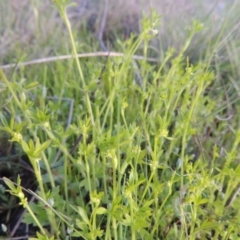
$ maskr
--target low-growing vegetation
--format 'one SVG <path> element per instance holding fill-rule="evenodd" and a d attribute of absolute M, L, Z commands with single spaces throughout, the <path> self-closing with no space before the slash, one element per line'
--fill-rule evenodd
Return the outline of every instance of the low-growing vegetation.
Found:
<path fill-rule="evenodd" d="M 53 35 L 54 41 L 44 38 L 38 48 L 31 47 L 21 52 L 17 41 L 3 53 L 4 58 L 0 73 L 0 89 L 1 93 L 0 114 L 0 239 L 74 239 L 165 239 L 240 239 L 239 194 L 240 188 L 239 145 L 240 141 L 239 112 L 238 54 L 239 48 L 237 26 L 237 3 L 228 11 L 212 36 L 207 35 L 212 18 L 204 24 L 197 20 L 189 21 L 187 29 L 182 29 L 184 41 L 172 35 L 169 46 L 165 39 L 169 29 L 159 33 L 160 15 L 154 10 L 138 19 L 141 24 L 138 30 L 126 33 L 125 26 L 114 31 L 110 28 L 97 35 L 89 30 L 86 22 L 78 26 L 80 30 L 75 31 L 69 16 L 72 11 L 67 10 L 68 0 L 52 0 L 58 12 L 53 18 L 57 18 L 64 32 Z M 70 55 L 60 57 L 48 58 L 50 52 Z M 30 56 L 37 57 L 38 53 L 46 58 L 27 62 Z M 38 16 L 38 1 L 33 1 L 34 14 Z M 35 27 L 40 30 L 42 25 L 36 21 Z M 79 34 L 85 42 L 77 42 Z M 57 47 L 52 50 L 50 46 L 56 42 Z M 50 42 L 41 53 L 41 47 Z M 46 31 L 51 32 L 51 27 L 47 26 Z M 18 55 L 13 57 L 14 49 Z M 102 52 L 96 52 L 101 46 Z"/>

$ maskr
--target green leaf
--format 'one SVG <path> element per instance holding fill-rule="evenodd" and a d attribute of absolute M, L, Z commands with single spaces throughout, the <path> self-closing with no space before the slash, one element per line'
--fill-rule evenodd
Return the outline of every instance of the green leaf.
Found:
<path fill-rule="evenodd" d="M 205 231 L 209 229 L 213 229 L 219 226 L 219 223 L 217 222 L 212 222 L 204 221 L 200 227 L 195 230 L 192 234 L 193 235 L 194 235 L 203 231 Z"/>
<path fill-rule="evenodd" d="M 34 143 L 32 139 L 30 139 L 29 142 L 28 147 L 29 145 L 29 150 L 31 154 L 34 153 L 35 148 Z"/>
<path fill-rule="evenodd" d="M 140 236 L 141 234 L 142 239 L 148 240 L 152 240 L 153 239 L 153 235 L 152 237 L 151 234 L 145 229 L 143 228 L 139 230 Z"/>
<path fill-rule="evenodd" d="M 24 151 L 24 152 L 28 154 L 30 149 L 29 148 L 28 144 L 27 144 L 23 139 L 21 144 Z"/>
<path fill-rule="evenodd" d="M 107 213 L 107 209 L 102 207 L 100 207 L 96 210 L 96 214 L 101 215 Z"/>
<path fill-rule="evenodd" d="M 4 127 L 7 127 L 8 125 L 7 121 L 3 114 L 0 112 L 0 121 L 3 123 Z"/>
<path fill-rule="evenodd" d="M 37 234 L 37 238 L 29 238 L 29 240 L 54 240 L 54 236 L 50 237 L 49 238 L 46 234 L 42 235 L 38 232 L 37 232 L 36 236 Z"/>
<path fill-rule="evenodd" d="M 42 225 L 46 225 L 49 221 L 45 208 L 44 209 L 41 203 L 30 203 L 29 205 L 31 209 L 36 216 L 38 220 Z M 37 225 L 32 216 L 29 212 L 26 212 L 24 215 L 23 219 L 23 223 L 30 224 L 34 225 L 32 226 L 37 226 Z"/>
<path fill-rule="evenodd" d="M 87 232 L 88 230 L 88 225 L 80 220 L 79 219 L 75 219 L 77 220 L 74 222 L 76 222 L 76 226 L 82 230 L 83 232 Z"/>
<path fill-rule="evenodd" d="M 16 188 L 13 182 L 7 178 L 5 177 L 3 177 L 3 179 L 5 183 L 12 191 L 16 191 Z"/>
<path fill-rule="evenodd" d="M 171 141 L 176 139 L 172 137 L 165 137 L 166 139 Z"/>
<path fill-rule="evenodd" d="M 83 221 L 89 225 L 90 223 L 86 212 L 82 207 L 78 207 L 78 212 L 81 217 L 82 217 Z"/>
<path fill-rule="evenodd" d="M 37 149 L 35 149 L 36 156 L 37 155 L 41 153 L 46 149 L 48 148 L 51 143 L 51 140 L 47 140 L 47 141 L 37 147 Z"/>
<path fill-rule="evenodd" d="M 36 82 L 33 82 L 27 85 L 27 86 L 24 88 L 28 90 L 36 87 L 40 84 L 39 83 L 35 81 Z"/>
<path fill-rule="evenodd" d="M 209 202 L 209 199 L 203 198 L 204 199 L 197 200 L 197 205 L 205 204 L 205 203 Z"/>
<path fill-rule="evenodd" d="M 130 215 L 126 214 L 124 215 L 125 219 L 123 219 L 123 225 L 127 226 L 131 226 L 132 222 Z"/>
<path fill-rule="evenodd" d="M 129 163 L 126 159 L 121 165 L 121 167 L 120 172 L 122 176 L 124 174 L 127 167 L 128 167 Z"/>

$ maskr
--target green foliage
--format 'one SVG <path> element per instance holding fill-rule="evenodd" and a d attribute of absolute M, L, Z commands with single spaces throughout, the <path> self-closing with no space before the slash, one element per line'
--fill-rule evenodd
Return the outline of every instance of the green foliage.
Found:
<path fill-rule="evenodd" d="M 15 185 L 11 180 L 3 178 L 11 194 L 18 197 L 21 205 L 28 210 L 23 220 L 27 223 L 33 223 L 40 231 L 34 239 L 60 239 L 80 237 L 86 239 L 199 239 L 216 238 L 231 239 L 240 234 L 238 225 L 239 219 L 238 193 L 240 180 L 240 174 L 238 149 L 240 140 L 240 134 L 237 115 L 232 118 L 230 122 L 218 121 L 214 111 L 225 112 L 218 107 L 218 98 L 209 90 L 215 84 L 216 76 L 209 68 L 209 62 L 192 63 L 185 55 L 195 34 L 203 28 L 196 20 L 188 30 L 188 38 L 179 53 L 169 48 L 161 65 L 151 65 L 147 60 L 150 39 L 154 37 L 152 33 L 159 21 L 158 17 L 154 12 L 151 19 L 142 19 L 143 32 L 137 37 L 133 36 L 121 45 L 124 55 L 120 58 L 110 58 L 102 62 L 95 58 L 80 62 L 77 58 L 63 63 L 58 62 L 36 69 L 39 79 L 33 82 L 33 72 L 22 69 L 26 76 L 25 81 L 17 82 L 20 73 L 16 72 L 12 80 L 7 79 L 1 69 L 0 75 L 6 94 L 6 98 L 2 108 L 11 112 L 10 120 L 0 113 L 1 129 L 9 133 L 13 142 L 17 142 L 28 157 L 36 177 L 38 193 L 28 190 L 39 202 L 29 204 L 18 177 Z M 75 58 L 77 53 L 76 46 L 66 12 L 67 1 L 53 0 L 67 26 Z M 133 55 L 142 50 L 145 59 L 136 63 L 143 82 L 136 82 L 136 66 L 133 61 Z M 56 157 L 58 150 L 61 154 Z"/>

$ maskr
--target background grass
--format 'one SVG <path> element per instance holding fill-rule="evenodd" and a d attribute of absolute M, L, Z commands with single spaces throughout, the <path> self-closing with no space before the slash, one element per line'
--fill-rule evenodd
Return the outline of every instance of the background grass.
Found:
<path fill-rule="evenodd" d="M 26 231 L 36 238 L 36 231 L 40 232 L 36 239 L 154 239 L 239 239 L 239 155 L 237 150 L 239 146 L 239 109 L 238 57 L 239 45 L 238 41 L 239 3 L 234 3 L 219 1 L 212 5 L 204 1 L 191 3 L 187 1 L 164 1 L 147 3 L 143 1 L 141 7 L 133 1 L 123 2 L 109 1 L 107 20 L 103 33 L 103 39 L 98 40 L 105 3 L 99 2 L 100 11 L 96 10 L 95 5 L 84 5 L 84 1 L 79 2 L 81 8 L 72 6 L 67 12 L 72 24 L 74 42 L 72 42 L 67 28 L 60 16 L 64 14 L 60 1 L 55 2 L 59 8 L 47 1 L 13 1 L 7 4 L 2 2 L 1 39 L 2 63 L 6 64 L 54 55 L 59 55 L 77 52 L 94 52 L 100 49 L 102 40 L 109 49 L 124 52 L 124 57 L 72 59 L 5 70 L 5 75 L 1 71 L 1 178 L 5 183 L 1 182 L 2 235 L 5 240 L 7 236 L 23 236 Z M 143 19 L 142 10 L 149 14 L 149 4 L 160 13 L 164 13 L 161 19 L 154 13 Z M 27 211 L 21 215 L 17 206 L 19 201 Z M 145 60 L 133 60 L 133 54 L 143 55 Z M 150 63 L 146 57 L 156 57 L 157 63 Z M 192 22 L 193 17 L 204 23 L 204 28 L 197 22 Z M 19 221 L 27 223 L 23 228 L 18 225 Z M 6 144 L 6 137 L 16 144 Z M 155 29 L 159 30 L 159 36 L 152 35 Z M 5 191 L 7 187 L 11 189 L 11 196 Z M 138 34 L 130 37 L 129 32 L 134 32 Z M 15 216 L 8 209 L 15 209 Z"/>

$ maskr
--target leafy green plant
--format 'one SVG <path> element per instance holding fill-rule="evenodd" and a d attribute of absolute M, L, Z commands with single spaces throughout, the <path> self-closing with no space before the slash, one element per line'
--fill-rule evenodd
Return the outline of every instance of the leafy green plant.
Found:
<path fill-rule="evenodd" d="M 11 194 L 19 198 L 21 204 L 27 211 L 23 222 L 39 227 L 39 231 L 33 239 L 179 239 L 236 238 L 239 233 L 238 224 L 239 207 L 236 202 L 239 185 L 238 149 L 240 138 L 236 116 L 229 122 L 216 119 L 217 98 L 207 93 L 216 79 L 215 73 L 209 69 L 209 61 L 192 64 L 185 54 L 194 35 L 202 29 L 202 25 L 195 20 L 187 32 L 188 37 L 180 52 L 174 52 L 173 47 L 167 51 L 161 64 L 151 65 L 147 60 L 150 40 L 154 38 L 155 28 L 159 22 L 159 17 L 153 11 L 152 18 L 142 20 L 143 32 L 138 36 L 132 36 L 126 42 L 119 44 L 124 54 L 121 58 L 109 58 L 102 62 L 95 59 L 90 59 L 80 62 L 77 57 L 77 48 L 66 12 L 68 1 L 54 0 L 69 33 L 74 60 L 42 66 L 32 72 L 21 69 L 9 80 L 0 69 L 0 76 L 6 98 L 1 108 L 11 113 L 8 119 L 0 112 L 1 129 L 11 136 L 10 141 L 17 142 L 27 155 L 36 179 L 38 188 L 36 192 L 22 188 L 19 176 L 15 184 L 9 179 L 3 178 Z M 144 58 L 140 62 L 133 61 L 133 55 L 142 51 Z M 24 193 L 31 194 L 37 201 L 30 203 Z M 140 74 L 142 81 L 136 79 L 136 70 Z M 25 81 L 17 81 L 25 73 Z M 36 70 L 39 78 L 33 82 Z"/>

